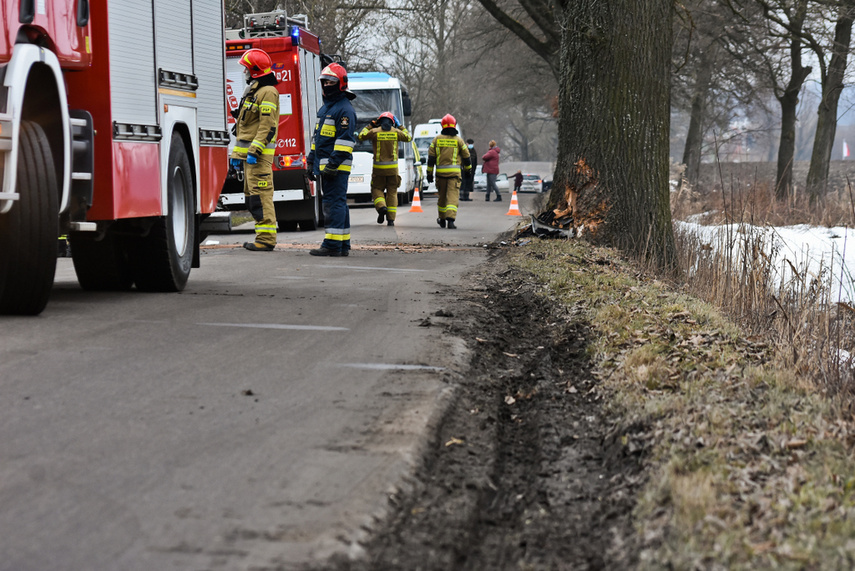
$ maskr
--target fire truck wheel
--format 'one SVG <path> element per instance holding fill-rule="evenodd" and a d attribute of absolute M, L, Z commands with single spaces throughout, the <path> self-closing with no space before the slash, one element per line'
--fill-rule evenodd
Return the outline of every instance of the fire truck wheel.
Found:
<path fill-rule="evenodd" d="M 29 121 L 22 121 L 20 134 L 16 191 L 21 196 L 8 213 L 0 215 L 0 314 L 33 315 L 39 314 L 46 306 L 54 279 L 57 254 L 58 224 L 58 185 L 51 150 L 46 136 L 40 125 Z"/>
<path fill-rule="evenodd" d="M 323 224 L 323 212 L 321 202 L 320 189 L 321 181 L 319 180 L 314 183 L 317 191 L 316 195 L 310 200 L 304 200 L 295 208 L 289 208 L 289 214 L 298 221 L 293 222 L 293 227 L 288 230 L 296 230 L 298 224 L 301 231 L 314 231 Z"/>
<path fill-rule="evenodd" d="M 310 210 L 308 214 L 312 217 L 299 220 L 299 226 L 301 231 L 315 231 L 322 223 L 322 208 L 320 195 L 316 194 L 309 205 Z"/>
<path fill-rule="evenodd" d="M 107 234 L 100 240 L 96 240 L 97 236 L 86 233 L 71 233 L 69 237 L 74 268 L 80 285 L 84 290 L 95 291 L 127 291 L 133 286 L 133 280 L 126 252 L 124 246 L 117 237 Z"/>
<path fill-rule="evenodd" d="M 156 220 L 148 235 L 132 242 L 128 250 L 136 288 L 142 291 L 171 292 L 183 290 L 189 277 L 194 250 L 195 218 L 195 193 L 191 168 L 182 137 L 174 132 L 170 145 L 167 182 L 168 215 Z"/>

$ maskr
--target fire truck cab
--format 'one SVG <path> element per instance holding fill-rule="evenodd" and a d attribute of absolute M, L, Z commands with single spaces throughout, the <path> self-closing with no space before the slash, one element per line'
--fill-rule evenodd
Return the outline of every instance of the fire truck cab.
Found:
<path fill-rule="evenodd" d="M 228 104 L 230 111 L 238 108 L 245 85 L 240 58 L 248 49 L 259 48 L 269 54 L 273 62 L 272 68 L 279 82 L 277 88 L 280 94 L 279 107 L 279 126 L 273 163 L 274 203 L 279 230 L 314 230 L 323 225 L 323 212 L 321 200 L 321 181 L 313 182 L 309 180 L 306 160 L 310 149 L 312 132 L 318 110 L 322 105 L 322 94 L 318 78 L 321 67 L 320 39 L 308 30 L 308 21 L 305 15 L 288 16 L 282 9 L 271 12 L 244 15 L 244 28 L 226 31 L 226 59 Z M 228 178 L 222 188 L 220 203 L 227 211 L 246 210 L 242 179 Z M 233 125 L 236 121 L 229 112 L 228 117 L 229 124 Z M 232 134 L 230 148 L 236 140 Z"/>
<path fill-rule="evenodd" d="M 223 0 L 9 0 L 0 7 L 0 273 L 0 314 L 38 314 L 44 309 L 53 284 L 59 237 L 67 234 L 78 281 L 85 290 L 109 290 L 179 291 L 185 287 L 191 267 L 198 267 L 199 226 L 203 218 L 214 211 L 227 167 L 228 134 L 225 121 Z"/>

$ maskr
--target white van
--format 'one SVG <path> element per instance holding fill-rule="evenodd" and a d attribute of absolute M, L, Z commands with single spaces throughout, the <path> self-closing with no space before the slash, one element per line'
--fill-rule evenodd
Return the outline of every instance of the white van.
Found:
<path fill-rule="evenodd" d="M 425 165 L 427 161 L 429 147 L 434 138 L 442 132 L 441 119 L 430 119 L 428 123 L 424 124 L 420 124 L 415 127 L 412 134 L 415 145 Z M 428 185 L 426 175 L 422 182 L 421 194 L 434 194 L 437 192 L 435 184 Z M 458 136 L 462 137 L 462 132 L 457 124 Z"/>

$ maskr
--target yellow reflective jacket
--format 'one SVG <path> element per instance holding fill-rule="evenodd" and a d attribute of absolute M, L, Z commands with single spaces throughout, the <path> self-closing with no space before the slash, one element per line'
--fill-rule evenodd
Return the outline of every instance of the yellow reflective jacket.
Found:
<path fill-rule="evenodd" d="M 436 177 L 461 177 L 461 165 L 464 159 L 469 159 L 470 154 L 466 144 L 459 136 L 454 136 L 439 134 L 432 142 L 428 151 L 428 173 L 432 175 L 434 163 L 436 165 Z M 467 164 L 462 167 L 468 172 L 471 167 Z"/>
<path fill-rule="evenodd" d="M 371 140 L 374 149 L 373 174 L 386 176 L 398 174 L 398 142 L 409 142 L 413 139 L 404 127 L 397 128 L 393 127 L 386 132 L 381 127 L 373 128 L 366 127 L 358 134 L 358 141 Z"/>
<path fill-rule="evenodd" d="M 242 105 L 237 119 L 236 134 L 236 142 L 230 157 L 245 160 L 248 154 L 253 154 L 261 161 L 272 164 L 276 145 L 279 120 L 279 93 L 276 87 L 268 85 L 262 86 L 256 80 L 249 88 L 242 101 Z"/>

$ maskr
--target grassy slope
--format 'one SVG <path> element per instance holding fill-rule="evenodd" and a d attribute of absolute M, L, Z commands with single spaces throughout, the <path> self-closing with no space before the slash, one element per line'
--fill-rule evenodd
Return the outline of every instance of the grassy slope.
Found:
<path fill-rule="evenodd" d="M 596 249 L 580 241 L 533 241 L 512 251 L 512 264 L 534 273 L 544 285 L 543 294 L 584 312 L 594 331 L 592 354 L 603 395 L 617 421 L 615 429 L 628 454 L 644 454 L 649 480 L 634 512 L 643 547 L 641 568 L 750 568 L 767 567 L 842 569 L 855 568 L 855 460 L 852 455 L 853 424 L 839 420 L 829 403 L 804 382 L 776 366 L 775 353 L 759 339 L 747 339 L 711 306 L 675 291 L 665 283 L 645 278 L 611 251 Z"/>

